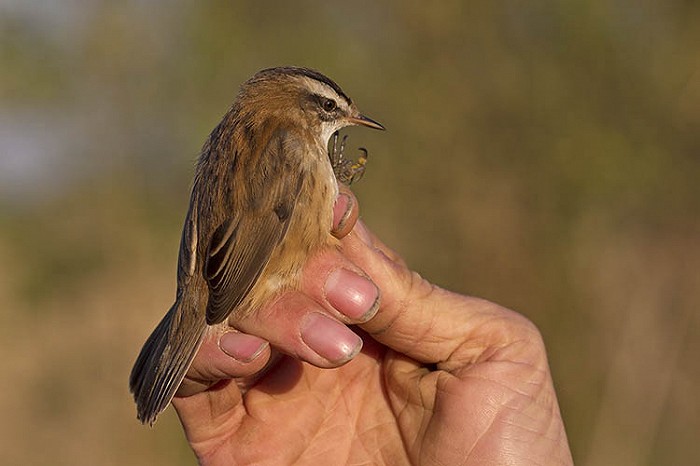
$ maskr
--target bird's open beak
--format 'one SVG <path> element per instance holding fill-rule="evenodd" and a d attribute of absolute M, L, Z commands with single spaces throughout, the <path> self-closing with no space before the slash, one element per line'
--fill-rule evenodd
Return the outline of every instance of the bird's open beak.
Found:
<path fill-rule="evenodd" d="M 376 121 L 370 118 L 360 114 L 355 115 L 357 116 L 353 116 L 347 119 L 351 124 L 364 126 L 375 129 L 381 130 L 385 130 L 385 127 Z"/>

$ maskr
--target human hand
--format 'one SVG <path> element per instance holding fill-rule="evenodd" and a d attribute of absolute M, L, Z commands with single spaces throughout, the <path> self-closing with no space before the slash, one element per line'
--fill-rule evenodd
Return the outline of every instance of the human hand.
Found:
<path fill-rule="evenodd" d="M 489 302 L 440 289 L 409 270 L 399 257 L 382 243 L 357 220 L 357 202 L 348 190 L 336 202 L 335 230 L 343 248 L 309 259 L 300 291 L 287 293 L 237 326 L 243 333 L 210 336 L 202 347 L 174 402 L 189 442 L 201 464 L 494 464 L 572 464 L 541 336 L 533 324 L 520 315 Z M 374 282 L 382 292 L 379 306 L 374 305 L 378 297 Z M 369 276 L 372 282 L 356 277 Z"/>

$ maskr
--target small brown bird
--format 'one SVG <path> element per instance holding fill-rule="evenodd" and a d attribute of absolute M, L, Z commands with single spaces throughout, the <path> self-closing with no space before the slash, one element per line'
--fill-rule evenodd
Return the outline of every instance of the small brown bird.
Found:
<path fill-rule="evenodd" d="M 235 102 L 206 141 L 197 164 L 188 212 L 186 217 L 179 250 L 176 300 L 144 345 L 131 372 L 130 387 L 137 405 L 137 416 L 140 421 L 152 425 L 171 400 L 183 379 L 208 329 L 245 317 L 275 295 L 298 286 L 301 270 L 307 256 L 322 248 L 338 244 L 331 234 L 332 210 L 338 191 L 338 181 L 349 183 L 362 174 L 367 151 L 355 164 L 343 157 L 337 145 L 337 130 L 350 125 L 360 125 L 383 130 L 382 124 L 360 114 L 352 101 L 335 82 L 315 70 L 293 67 L 280 67 L 260 71 L 243 84 Z M 334 136 L 333 150 L 327 151 L 330 137 Z"/>

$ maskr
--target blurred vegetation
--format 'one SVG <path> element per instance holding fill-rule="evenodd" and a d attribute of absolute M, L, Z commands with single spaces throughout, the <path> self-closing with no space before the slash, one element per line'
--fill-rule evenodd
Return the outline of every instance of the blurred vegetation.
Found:
<path fill-rule="evenodd" d="M 336 79 L 365 112 L 390 128 L 385 134 L 351 129 L 350 143 L 370 147 L 370 167 L 357 189 L 365 221 L 423 275 L 447 288 L 486 297 L 522 312 L 538 324 L 544 335 L 575 459 L 580 466 L 688 464 L 696 460 L 700 420 L 700 328 L 700 3 L 680 0 L 615 0 L 438 2 L 394 1 L 383 2 L 257 1 L 41 2 L 33 0 L 0 3 L 0 342 L 4 388 L 0 393 L 0 464 L 193 464 L 171 409 L 152 431 L 138 426 L 127 390 L 127 375 L 138 348 L 172 300 L 177 246 L 197 150 L 236 94 L 238 85 L 259 68 L 283 64 L 312 66 Z"/>

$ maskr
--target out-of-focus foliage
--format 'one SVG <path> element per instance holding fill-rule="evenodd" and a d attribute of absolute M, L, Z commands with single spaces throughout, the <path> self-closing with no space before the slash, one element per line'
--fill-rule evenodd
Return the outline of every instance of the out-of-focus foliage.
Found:
<path fill-rule="evenodd" d="M 199 146 L 231 102 L 240 83 L 258 69 L 279 64 L 311 65 L 336 79 L 364 111 L 390 128 L 385 134 L 351 129 L 350 143 L 370 148 L 370 166 L 358 188 L 364 220 L 426 277 L 446 287 L 491 299 L 526 314 L 543 332 L 576 462 L 582 465 L 688 464 L 697 458 L 697 437 L 700 433 L 700 331 L 700 3 L 677 0 L 408 2 L 156 1 L 140 2 L 7 0 L 0 5 L 0 337 L 2 356 L 0 464 L 192 464 L 173 412 L 168 412 L 153 431 L 138 426 L 126 386 L 128 371 L 140 345 L 172 300 L 177 244 L 193 165 Z"/>

